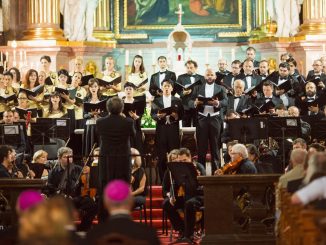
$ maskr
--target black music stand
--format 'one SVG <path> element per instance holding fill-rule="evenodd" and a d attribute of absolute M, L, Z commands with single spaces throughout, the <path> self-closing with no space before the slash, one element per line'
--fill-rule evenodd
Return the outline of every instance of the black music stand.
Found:
<path fill-rule="evenodd" d="M 283 163 L 283 169 L 284 171 L 286 165 L 285 160 L 286 162 L 285 155 L 285 138 L 297 138 L 302 136 L 301 127 L 301 122 L 299 117 L 270 117 L 268 121 L 268 136 L 277 139 L 282 139 Z"/>
<path fill-rule="evenodd" d="M 185 191 L 185 197 L 192 197 L 196 196 L 197 192 L 198 183 L 197 178 L 197 173 L 196 168 L 193 164 L 191 161 L 191 163 L 187 162 L 168 162 L 167 164 L 167 168 L 171 171 L 172 177 L 175 182 L 177 186 L 183 186 Z"/>
<path fill-rule="evenodd" d="M 20 127 L 22 127 L 22 125 L 16 124 L 0 124 L 0 129 L 1 137 L 0 135 L 1 140 L 1 144 L 14 145 L 16 145 L 22 141 L 22 130 L 20 130 Z"/>
<path fill-rule="evenodd" d="M 268 138 L 267 125 L 267 121 L 269 120 L 265 117 L 255 117 L 251 118 L 244 118 L 228 120 L 229 128 L 230 138 L 234 140 L 238 140 L 243 143 L 245 144 L 249 142 L 251 142 L 257 139 L 264 139 Z"/>
<path fill-rule="evenodd" d="M 311 135 L 312 139 L 322 140 L 325 141 L 326 139 L 326 120 L 312 120 L 310 121 L 311 129 Z"/>

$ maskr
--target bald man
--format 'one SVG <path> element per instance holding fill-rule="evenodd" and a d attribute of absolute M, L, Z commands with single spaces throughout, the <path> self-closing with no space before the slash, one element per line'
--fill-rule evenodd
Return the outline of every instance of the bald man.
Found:
<path fill-rule="evenodd" d="M 189 103 L 189 107 L 197 109 L 198 124 L 196 128 L 196 133 L 198 153 L 198 162 L 205 167 L 206 160 L 206 156 L 208 149 L 208 143 L 210 146 L 211 159 L 212 167 L 212 171 L 214 171 L 220 167 L 220 159 L 219 155 L 220 143 L 220 135 L 222 130 L 223 124 L 223 115 L 226 110 L 227 106 L 227 98 L 225 90 L 223 87 L 215 83 L 216 75 L 212 69 L 207 69 L 205 73 L 205 82 L 201 85 L 194 88 L 193 95 Z M 198 99 L 199 96 L 209 98 L 213 99 L 205 103 L 204 103 Z"/>
<path fill-rule="evenodd" d="M 287 188 L 287 186 L 288 182 L 294 180 L 303 178 L 304 174 L 304 163 L 307 155 L 307 151 L 303 149 L 294 149 L 291 153 L 290 160 L 291 165 L 292 163 L 292 169 L 286 173 L 281 176 L 278 184 L 279 188 Z"/>

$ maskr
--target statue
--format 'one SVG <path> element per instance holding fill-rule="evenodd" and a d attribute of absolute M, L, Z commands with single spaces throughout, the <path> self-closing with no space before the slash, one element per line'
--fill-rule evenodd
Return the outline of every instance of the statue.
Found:
<path fill-rule="evenodd" d="M 64 33 L 66 38 L 70 41 L 99 41 L 92 36 L 94 25 L 93 23 L 94 13 L 98 5 L 99 0 L 60 0 L 60 11 L 64 17 Z"/>
<path fill-rule="evenodd" d="M 271 18 L 277 22 L 277 30 L 276 37 L 287 37 L 296 35 L 298 31 L 300 25 L 299 18 L 299 14 L 301 11 L 301 6 L 304 0 L 267 0 L 267 11 Z"/>

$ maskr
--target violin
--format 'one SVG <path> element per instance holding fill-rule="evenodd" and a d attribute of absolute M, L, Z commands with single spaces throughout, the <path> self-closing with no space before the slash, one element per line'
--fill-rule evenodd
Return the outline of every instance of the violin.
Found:
<path fill-rule="evenodd" d="M 95 143 L 89 155 L 85 161 L 85 162 L 80 179 L 82 184 L 81 191 L 81 196 L 89 196 L 93 199 L 96 195 L 96 188 L 90 188 L 89 184 L 90 178 L 90 169 L 87 165 L 87 164 L 89 161 L 89 159 L 95 149 L 96 145 L 96 143 Z"/>
<path fill-rule="evenodd" d="M 221 168 L 218 170 L 220 170 L 222 175 L 227 174 L 236 174 L 237 171 L 240 166 L 243 159 L 244 158 L 240 157 L 238 159 L 232 162 L 230 162 L 226 164 Z"/>

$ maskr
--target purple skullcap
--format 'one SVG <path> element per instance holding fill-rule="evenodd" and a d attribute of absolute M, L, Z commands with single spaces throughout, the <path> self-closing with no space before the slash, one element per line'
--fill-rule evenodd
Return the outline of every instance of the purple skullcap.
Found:
<path fill-rule="evenodd" d="M 104 193 L 106 199 L 116 202 L 120 202 L 125 200 L 129 197 L 130 193 L 130 188 L 128 183 L 122 180 L 114 180 L 110 182 L 109 182 L 105 188 Z"/>
<path fill-rule="evenodd" d="M 26 190 L 22 192 L 21 192 L 17 200 L 17 204 L 19 209 L 22 211 L 24 211 L 37 204 L 38 204 L 44 200 L 44 199 L 40 192 L 33 190 Z"/>

